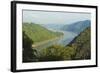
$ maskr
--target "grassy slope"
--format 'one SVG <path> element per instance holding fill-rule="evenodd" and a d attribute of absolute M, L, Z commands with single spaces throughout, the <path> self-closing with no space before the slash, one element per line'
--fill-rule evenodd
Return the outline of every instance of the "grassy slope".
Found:
<path fill-rule="evenodd" d="M 61 35 L 62 35 L 62 33 L 54 32 L 51 31 L 37 24 L 31 23 L 32 24 L 27 23 L 23 23 L 23 28 L 22 26 L 23 30 L 24 32 L 25 30 L 26 35 L 29 35 L 27 36 L 35 42 L 33 43 L 40 42 L 46 40 L 52 39 Z"/>

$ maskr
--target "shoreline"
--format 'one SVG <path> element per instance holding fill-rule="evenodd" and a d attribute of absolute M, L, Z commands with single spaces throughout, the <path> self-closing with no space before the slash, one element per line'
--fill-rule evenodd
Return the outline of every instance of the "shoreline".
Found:
<path fill-rule="evenodd" d="M 47 40 L 40 42 L 34 44 L 33 43 L 32 48 L 40 47 L 38 46 L 44 45 L 51 42 L 55 41 L 59 41 L 59 39 L 60 39 L 65 35 L 61 35 L 61 36 L 48 40 Z"/>

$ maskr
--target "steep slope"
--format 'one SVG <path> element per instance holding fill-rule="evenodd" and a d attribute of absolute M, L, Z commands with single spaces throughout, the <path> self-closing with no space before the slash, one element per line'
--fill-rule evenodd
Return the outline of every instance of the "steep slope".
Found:
<path fill-rule="evenodd" d="M 32 23 L 28 24 L 30 23 L 23 23 L 23 27 L 22 25 L 23 30 L 27 36 L 31 39 L 32 39 L 32 40 L 34 43 L 44 41 L 44 40 L 48 40 L 53 38 L 58 37 L 62 35 L 62 33 L 57 32 L 53 32 L 45 28 L 38 24 Z"/>
<path fill-rule="evenodd" d="M 76 52 L 75 53 L 72 57 L 72 59 L 80 59 L 78 60 L 83 59 L 90 59 L 91 57 L 91 39 L 90 41 L 91 37 L 90 34 L 91 36 L 90 27 L 89 27 L 87 28 L 76 37 L 69 45 L 66 46 L 71 46 L 75 48 Z"/>
<path fill-rule="evenodd" d="M 73 23 L 69 25 L 65 25 L 62 29 L 62 30 L 69 31 L 73 32 L 78 33 L 82 32 L 85 28 L 89 27 L 91 23 L 90 24 L 90 20 L 84 20 L 86 21 L 81 21 Z"/>

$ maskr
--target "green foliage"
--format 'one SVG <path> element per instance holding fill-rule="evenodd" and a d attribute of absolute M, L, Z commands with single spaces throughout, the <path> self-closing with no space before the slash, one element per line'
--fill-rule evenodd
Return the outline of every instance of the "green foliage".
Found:
<path fill-rule="evenodd" d="M 73 59 L 77 59 L 75 60 L 80 59 L 78 60 L 83 59 L 90 59 L 91 57 L 91 46 L 90 48 L 91 44 L 91 39 L 90 41 L 91 37 L 90 34 L 91 36 L 90 27 L 89 27 L 87 28 L 76 37 L 72 42 L 72 43 L 69 44 L 71 47 L 72 45 L 76 46 L 76 53 L 73 57 Z"/>
<path fill-rule="evenodd" d="M 63 59 L 62 55 L 61 55 L 63 52 L 63 50 L 60 50 L 65 48 L 59 45 L 53 45 L 53 46 L 43 49 L 42 49 L 40 54 L 38 58 L 40 62 L 41 61 L 58 61 Z"/>
<path fill-rule="evenodd" d="M 37 51 L 35 50 L 33 50 L 31 46 L 33 43 L 33 41 L 26 35 L 24 31 L 23 32 L 23 62 L 30 62 L 34 61 L 35 57 L 36 57 L 34 53 Z"/>
<path fill-rule="evenodd" d="M 39 54 L 38 59 L 40 61 L 57 61 L 66 60 L 70 60 L 72 55 L 74 54 L 74 48 L 72 47 L 67 47 L 67 48 L 63 46 L 59 45 L 54 45 L 52 46 L 41 50 L 40 56 Z"/>

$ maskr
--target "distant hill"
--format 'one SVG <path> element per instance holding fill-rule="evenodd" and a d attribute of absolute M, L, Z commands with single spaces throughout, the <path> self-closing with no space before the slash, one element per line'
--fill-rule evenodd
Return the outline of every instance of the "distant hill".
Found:
<path fill-rule="evenodd" d="M 59 36 L 63 34 L 58 32 L 53 32 L 49 30 L 38 24 L 32 23 L 23 23 L 23 27 L 22 25 L 23 30 L 25 33 L 34 43 L 39 42 L 46 40 L 48 40 Z"/>
<path fill-rule="evenodd" d="M 69 45 L 66 46 L 71 46 L 75 48 L 76 50 L 75 54 L 72 56 L 72 59 L 78 59 L 76 60 L 80 59 L 78 60 L 85 59 L 90 59 L 91 57 L 91 43 L 90 45 L 91 41 L 91 37 L 90 34 L 91 36 L 90 27 L 87 28 L 82 32 L 74 39 L 73 40 Z"/>
<path fill-rule="evenodd" d="M 41 26 L 45 26 L 43 27 L 50 29 L 59 30 L 66 24 L 45 24 Z"/>
<path fill-rule="evenodd" d="M 76 32 L 74 33 L 79 33 L 83 31 L 85 29 L 91 25 L 91 24 L 90 20 L 85 20 L 83 21 L 79 21 L 68 25 L 64 25 L 62 28 L 62 30 L 67 31 Z"/>

